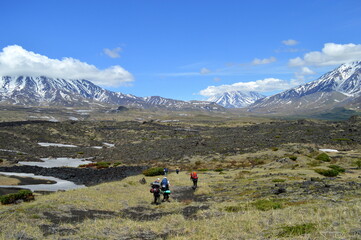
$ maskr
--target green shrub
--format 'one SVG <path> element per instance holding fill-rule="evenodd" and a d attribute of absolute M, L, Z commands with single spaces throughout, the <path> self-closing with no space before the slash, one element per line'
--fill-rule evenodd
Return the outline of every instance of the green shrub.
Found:
<path fill-rule="evenodd" d="M 230 212 L 239 212 L 243 210 L 243 208 L 241 206 L 237 205 L 235 206 L 227 206 L 223 209 L 225 209 L 225 211 Z"/>
<path fill-rule="evenodd" d="M 278 149 L 279 148 L 275 147 L 270 148 L 273 150 L 271 151 L 278 151 Z"/>
<path fill-rule="evenodd" d="M 2 159 L 0 159 L 0 163 L 3 163 L 5 161 Z"/>
<path fill-rule="evenodd" d="M 0 202 L 3 204 L 9 204 L 14 203 L 18 200 L 29 201 L 34 199 L 33 193 L 29 190 L 21 190 L 17 192 L 19 193 L 13 193 L 1 196 L 0 197 Z"/>
<path fill-rule="evenodd" d="M 315 169 L 315 173 L 316 172 L 324 176 L 329 177 L 335 177 L 340 173 L 336 170 L 332 169 Z"/>
<path fill-rule="evenodd" d="M 316 158 L 316 160 L 319 160 L 325 162 L 330 162 L 331 160 L 329 156 L 325 153 L 323 153 L 319 154 Z"/>
<path fill-rule="evenodd" d="M 361 159 L 359 159 L 354 162 L 354 164 L 358 167 L 356 168 L 361 169 Z"/>
<path fill-rule="evenodd" d="M 112 164 L 109 162 L 98 162 L 97 161 L 96 166 L 97 169 L 106 168 L 110 168 L 108 167 Z"/>
<path fill-rule="evenodd" d="M 261 159 L 260 159 L 256 158 L 258 159 L 253 159 L 249 161 L 253 167 L 254 166 L 261 165 L 265 163 L 265 161 Z"/>
<path fill-rule="evenodd" d="M 84 167 L 88 167 L 86 168 L 91 167 L 96 167 L 97 165 L 97 163 L 90 163 L 88 164 L 84 164 L 78 166 L 82 168 Z"/>
<path fill-rule="evenodd" d="M 246 174 L 249 174 L 249 171 L 241 171 L 237 173 L 234 179 L 244 179 Z"/>
<path fill-rule="evenodd" d="M 280 202 L 273 200 L 269 200 L 265 199 L 263 200 L 259 200 L 253 203 L 253 204 L 258 210 L 265 211 L 273 209 L 280 209 L 282 208 L 282 204 Z"/>
<path fill-rule="evenodd" d="M 337 165 L 330 165 L 329 168 L 333 169 L 339 172 L 340 173 L 344 173 L 345 171 L 345 169 Z"/>
<path fill-rule="evenodd" d="M 272 182 L 284 182 L 287 180 L 283 179 L 272 179 Z"/>
<path fill-rule="evenodd" d="M 288 157 L 290 158 L 290 159 L 294 161 L 297 160 L 298 157 L 293 155 Z"/>
<path fill-rule="evenodd" d="M 116 167 L 122 164 L 121 162 L 117 162 L 112 165 L 115 167 Z"/>
<path fill-rule="evenodd" d="M 110 162 L 94 162 L 96 163 L 91 163 L 87 164 L 79 165 L 79 167 L 94 168 L 100 169 L 105 168 L 109 168 L 111 164 Z"/>
<path fill-rule="evenodd" d="M 292 226 L 285 226 L 281 227 L 282 231 L 278 234 L 278 237 L 289 237 L 302 235 L 311 233 L 316 230 L 316 227 L 314 223 L 307 223 L 303 224 L 300 224 Z"/>
<path fill-rule="evenodd" d="M 203 162 L 199 160 L 195 162 L 195 164 L 196 166 L 200 166 L 202 163 Z"/>
<path fill-rule="evenodd" d="M 223 172 L 225 170 L 222 168 L 217 168 L 213 171 L 218 172 Z"/>
<path fill-rule="evenodd" d="M 320 165 L 320 161 L 314 160 L 306 164 L 309 165 L 311 167 L 321 166 Z"/>
<path fill-rule="evenodd" d="M 338 138 L 334 139 L 331 140 L 335 141 L 353 141 L 351 139 L 345 138 Z"/>
<path fill-rule="evenodd" d="M 161 167 L 153 167 L 155 168 L 150 168 L 143 171 L 142 173 L 146 176 L 152 176 L 163 175 L 164 173 L 164 169 Z"/>

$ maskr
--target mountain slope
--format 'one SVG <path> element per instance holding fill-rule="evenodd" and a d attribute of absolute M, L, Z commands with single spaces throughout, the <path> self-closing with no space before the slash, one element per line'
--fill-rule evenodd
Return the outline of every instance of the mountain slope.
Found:
<path fill-rule="evenodd" d="M 130 104 L 135 106 L 140 103 L 135 96 L 112 92 L 104 89 L 86 80 L 68 80 L 56 78 L 38 77 L 21 76 L 15 77 L 5 76 L 0 79 L 0 102 L 21 105 L 55 105 L 62 106 L 85 105 L 95 101 L 111 104 L 126 105 Z"/>
<path fill-rule="evenodd" d="M 221 95 L 218 95 L 210 97 L 207 101 L 214 102 L 224 107 L 229 108 L 240 108 L 245 107 L 251 104 L 260 99 L 266 97 L 256 92 L 249 92 L 233 91 L 229 91 L 231 92 L 226 92 Z"/>
<path fill-rule="evenodd" d="M 216 106 L 212 103 L 207 103 L 200 105 L 189 102 L 158 97 L 151 97 L 143 98 L 132 95 L 109 91 L 98 86 L 87 80 L 69 80 L 57 78 L 50 78 L 43 76 L 38 77 L 24 76 L 5 76 L 0 78 L 0 103 L 5 104 L 40 106 L 87 106 L 93 104 L 99 104 L 120 105 L 129 107 L 144 108 L 165 108 L 171 110 L 180 110 L 184 109 L 191 110 L 195 109 L 208 110 L 219 110 L 224 109 L 220 106 Z"/>
<path fill-rule="evenodd" d="M 263 112 L 274 113 L 281 112 L 286 113 L 305 112 L 309 112 L 334 108 L 335 107 L 348 107 L 359 108 L 361 107 L 361 103 L 356 101 L 361 97 L 361 61 L 357 61 L 348 64 L 344 64 L 332 71 L 325 74 L 318 79 L 314 81 L 266 98 L 257 101 L 253 104 L 249 106 L 249 111 L 254 112 Z"/>

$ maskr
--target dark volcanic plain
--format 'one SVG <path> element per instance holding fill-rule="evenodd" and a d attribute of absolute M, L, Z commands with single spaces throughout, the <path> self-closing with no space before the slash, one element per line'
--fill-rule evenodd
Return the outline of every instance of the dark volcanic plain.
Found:
<path fill-rule="evenodd" d="M 7 122 L 0 123 L 0 158 L 11 164 L 21 161 L 32 161 L 48 157 L 72 157 L 91 158 L 95 161 L 105 161 L 141 165 L 153 163 L 171 162 L 186 163 L 186 158 L 191 156 L 222 155 L 231 155 L 242 154 L 277 147 L 281 145 L 290 143 L 311 144 L 318 146 L 338 146 L 338 150 L 352 150 L 361 143 L 361 121 L 359 117 L 353 117 L 347 121 L 335 122 L 327 122 L 302 120 L 292 121 L 279 121 L 232 127 L 225 127 L 191 126 L 180 123 L 159 123 L 151 121 L 146 122 L 128 121 L 123 122 L 111 121 L 71 121 L 59 122 L 37 121 Z M 39 142 L 77 145 L 77 147 L 40 147 Z M 114 144 L 111 148 L 107 143 Z M 102 145 L 101 149 L 94 148 Z"/>
<path fill-rule="evenodd" d="M 357 148 L 361 142 L 361 121 L 359 117 L 352 117 L 348 121 L 334 122 L 301 120 L 293 121 L 277 121 L 240 126 L 207 126 L 207 122 L 200 125 L 189 125 L 181 123 L 161 123 L 153 121 L 66 121 L 62 122 L 34 121 L 4 122 L 0 123 L 0 171 L 31 173 L 56 177 L 72 181 L 78 184 L 84 184 L 88 186 L 110 181 L 119 180 L 129 175 L 139 174 L 146 166 L 179 166 L 183 169 L 194 168 L 192 157 L 198 157 L 219 162 L 218 167 L 223 167 L 221 163 L 225 157 L 253 153 L 267 149 L 275 149 L 286 144 L 301 144 L 307 147 L 307 143 L 320 148 L 330 146 L 345 151 Z M 92 169 L 67 168 L 61 167 L 49 169 L 29 166 L 12 166 L 19 161 L 42 161 L 39 159 L 48 157 L 63 157 L 88 158 L 98 162 L 102 161 L 121 164 L 121 167 L 98 170 Z M 76 147 L 44 147 L 37 143 L 54 143 L 78 146 Z M 251 159 L 249 164 L 253 165 L 267 161 L 256 159 Z M 309 152 L 314 151 L 310 147 Z"/>

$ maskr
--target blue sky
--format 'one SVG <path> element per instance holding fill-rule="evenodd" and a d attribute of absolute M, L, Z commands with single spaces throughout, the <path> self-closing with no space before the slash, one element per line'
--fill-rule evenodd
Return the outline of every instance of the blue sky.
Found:
<path fill-rule="evenodd" d="M 201 99 L 230 90 L 255 91 L 269 95 L 315 79 L 344 62 L 361 60 L 361 0 L 305 0 L 301 1 L 285 0 L 255 0 L 251 1 L 235 0 L 102 0 L 61 0 L 31 1 L 1 0 L 0 5 L 2 12 L 0 19 L 0 75 L 40 74 L 66 78 L 86 78 L 107 89 L 144 97 L 154 95 L 183 100 Z"/>

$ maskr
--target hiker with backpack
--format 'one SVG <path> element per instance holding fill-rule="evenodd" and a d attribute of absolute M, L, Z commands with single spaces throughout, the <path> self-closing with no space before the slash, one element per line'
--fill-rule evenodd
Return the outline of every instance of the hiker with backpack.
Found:
<path fill-rule="evenodd" d="M 160 181 L 159 177 L 158 179 L 151 183 L 151 187 L 150 191 L 152 194 L 153 192 L 154 200 L 153 204 L 159 204 L 160 198 L 160 186 L 161 186 L 159 181 Z"/>
<path fill-rule="evenodd" d="M 169 180 L 168 181 L 167 177 L 164 177 L 160 185 L 161 185 L 161 190 L 163 194 L 163 198 L 162 202 L 166 202 L 164 201 L 170 202 L 169 198 L 170 192 L 170 188 L 169 190 L 170 185 Z"/>
<path fill-rule="evenodd" d="M 190 178 L 193 182 L 193 186 L 192 187 L 194 191 L 197 187 L 198 177 L 196 172 L 194 170 L 192 173 L 191 171 Z"/>

